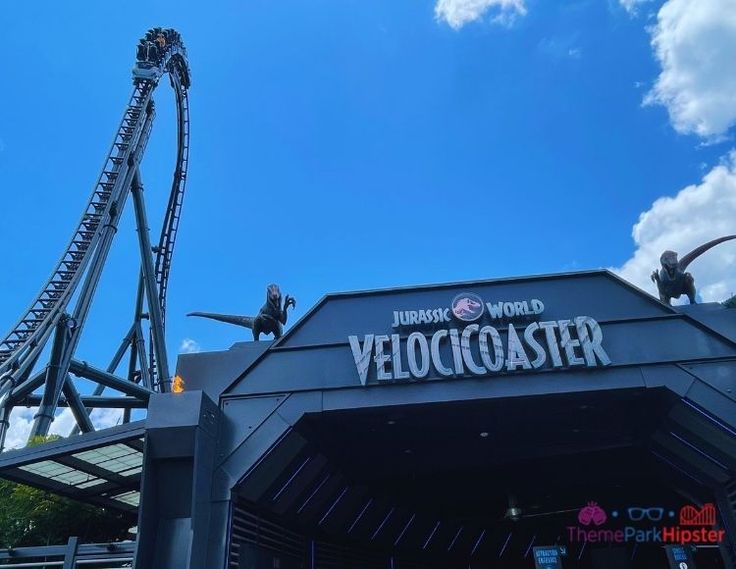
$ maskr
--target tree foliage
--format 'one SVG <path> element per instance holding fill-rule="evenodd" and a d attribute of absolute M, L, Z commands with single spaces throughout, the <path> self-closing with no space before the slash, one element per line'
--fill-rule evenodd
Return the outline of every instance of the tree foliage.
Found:
<path fill-rule="evenodd" d="M 78 536 L 82 542 L 105 542 L 124 538 L 132 524 L 129 518 L 101 507 L 85 504 L 28 486 L 0 479 L 0 548 L 17 547 L 32 545 L 46 545 L 65 544 L 70 536 Z M 30 446 L 60 438 L 55 436 L 37 438 L 29 443 Z"/>

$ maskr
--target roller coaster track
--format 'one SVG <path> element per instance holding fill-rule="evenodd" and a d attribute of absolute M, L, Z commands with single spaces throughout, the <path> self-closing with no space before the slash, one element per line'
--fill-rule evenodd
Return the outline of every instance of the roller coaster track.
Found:
<path fill-rule="evenodd" d="M 190 78 L 186 50 L 177 31 L 171 29 L 153 28 L 139 41 L 133 73 L 133 90 L 96 183 L 70 239 L 53 271 L 30 306 L 0 341 L 0 451 L 3 446 L 11 409 L 17 405 L 39 405 L 31 436 L 46 435 L 58 405 L 69 405 L 81 431 L 94 430 L 88 415 L 94 405 L 103 401 L 102 392 L 107 386 L 136 401 L 126 408 L 125 417 L 154 391 L 167 391 L 171 384 L 166 353 L 164 326 L 168 283 L 185 190 L 189 151 L 189 116 L 188 93 Z M 102 369 L 74 359 L 74 354 L 128 196 L 133 198 L 141 257 L 140 276 L 133 323 L 109 365 Z M 163 75 L 168 75 L 175 95 L 178 135 L 177 153 L 172 185 L 157 247 L 151 246 L 139 169 L 151 131 L 155 113 L 153 94 Z M 91 396 L 81 396 L 69 374 L 96 382 L 97 386 Z M 128 351 L 130 355 L 127 379 L 114 374 Z M 34 374 L 34 369 L 50 341 L 49 363 Z M 143 330 L 143 321 L 148 321 L 148 347 Z"/>

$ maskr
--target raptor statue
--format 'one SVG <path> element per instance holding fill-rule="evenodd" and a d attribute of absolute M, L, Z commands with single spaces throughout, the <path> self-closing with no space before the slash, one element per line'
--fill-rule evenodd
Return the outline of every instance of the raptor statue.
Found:
<path fill-rule="evenodd" d="M 678 253 L 668 250 L 663 252 L 660 258 L 661 268 L 651 274 L 652 281 L 656 283 L 661 301 L 671 306 L 671 298 L 678 298 L 684 294 L 688 297 L 690 304 L 695 304 L 696 291 L 693 276 L 685 270 L 691 262 L 711 248 L 725 241 L 736 239 L 736 235 L 730 235 L 715 239 L 701 245 L 685 255 L 678 262 Z"/>
<path fill-rule="evenodd" d="M 260 334 L 272 334 L 276 340 L 283 335 L 283 326 L 287 321 L 287 308 L 296 306 L 296 300 L 287 294 L 282 305 L 282 297 L 279 286 L 275 284 L 269 284 L 266 290 L 266 301 L 255 317 L 201 312 L 192 312 L 186 316 L 197 316 L 233 324 L 251 329 L 255 341 L 259 340 Z"/>

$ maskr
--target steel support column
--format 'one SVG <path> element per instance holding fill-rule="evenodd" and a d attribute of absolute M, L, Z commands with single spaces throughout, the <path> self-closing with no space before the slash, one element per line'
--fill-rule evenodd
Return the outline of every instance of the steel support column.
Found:
<path fill-rule="evenodd" d="M 50 361 L 45 371 L 45 387 L 42 399 L 37 412 L 34 416 L 34 422 L 29 435 L 29 440 L 37 436 L 46 436 L 54 417 L 58 401 L 67 378 L 65 356 L 77 328 L 77 322 L 66 314 L 59 321 L 56 326 Z"/>
<path fill-rule="evenodd" d="M 150 322 L 151 335 L 153 340 L 153 353 L 155 357 L 155 365 L 158 371 L 158 379 L 161 386 L 161 391 L 170 391 L 171 383 L 168 366 L 161 306 L 152 255 L 149 231 L 142 192 L 143 188 L 140 178 L 140 173 L 137 168 L 132 181 L 131 190 L 134 206 L 141 260 L 141 266 Z M 154 366 L 154 361 L 149 363 Z"/>
<path fill-rule="evenodd" d="M 12 407 L 7 400 L 0 402 L 0 453 L 4 450 L 6 436 L 10 425 L 9 420 L 10 414 L 12 410 Z"/>

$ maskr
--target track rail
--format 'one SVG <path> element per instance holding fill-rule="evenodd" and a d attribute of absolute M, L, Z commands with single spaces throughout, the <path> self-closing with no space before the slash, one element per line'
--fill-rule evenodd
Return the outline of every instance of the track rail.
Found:
<path fill-rule="evenodd" d="M 152 96 L 162 77 L 168 74 L 176 99 L 178 136 L 176 161 L 172 184 L 158 245 L 145 254 L 155 256 L 150 283 L 155 283 L 155 292 L 148 287 L 143 293 L 148 301 L 149 315 L 137 310 L 136 321 L 140 329 L 140 319 L 149 317 L 151 324 L 149 369 L 138 375 L 169 374 L 162 338 L 168 283 L 185 190 L 189 153 L 189 110 L 188 93 L 190 78 L 186 52 L 179 33 L 171 29 L 153 28 L 139 41 L 133 73 L 133 90 L 116 131 L 99 175 L 78 222 L 59 260 L 29 307 L 0 341 L 0 448 L 7 423 L 8 407 L 13 405 L 13 391 L 21 385 L 23 394 L 28 394 L 44 382 L 43 374 L 30 375 L 51 336 L 55 332 L 54 348 L 60 355 L 54 365 L 61 368 L 62 380 L 53 388 L 58 391 L 64 383 L 71 360 L 126 200 L 136 179 L 140 187 L 138 167 L 144 153 L 154 115 Z M 169 377 L 163 377 L 156 381 L 151 377 L 149 384 L 164 389 Z M 68 340 L 57 339 L 67 325 L 69 329 Z M 51 362 L 46 369 L 47 388 L 50 374 Z M 66 313 L 75 302 L 73 317 Z M 139 196 L 137 204 L 145 219 Z M 149 314 L 156 312 L 158 321 Z M 131 337 L 130 343 L 141 340 Z"/>
<path fill-rule="evenodd" d="M 161 304 L 162 312 L 165 316 L 167 291 L 172 257 L 176 240 L 186 184 L 189 156 L 189 108 L 187 92 L 174 83 L 180 79 L 175 75 L 171 75 L 171 81 L 177 95 L 176 99 L 178 122 L 180 126 L 178 134 L 178 151 L 172 187 L 158 246 L 156 252 L 155 270 Z"/>
<path fill-rule="evenodd" d="M 79 282 L 100 238 L 103 221 L 108 218 L 121 192 L 121 185 L 131 150 L 137 144 L 143 125 L 143 111 L 150 98 L 151 85 L 146 82 L 136 86 L 131 96 L 96 184 L 82 215 L 58 263 L 32 303 L 0 343 L 0 375 L 19 364 L 26 356 L 33 355 L 34 349 L 38 347 L 53 329 Z"/>

